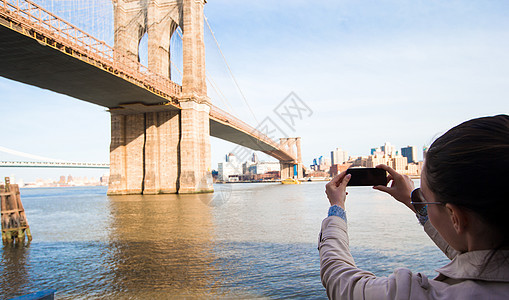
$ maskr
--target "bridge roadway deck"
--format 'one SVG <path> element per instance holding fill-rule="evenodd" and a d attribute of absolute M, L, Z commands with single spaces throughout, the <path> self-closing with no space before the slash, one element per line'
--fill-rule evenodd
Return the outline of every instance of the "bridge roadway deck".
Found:
<path fill-rule="evenodd" d="M 65 162 L 34 162 L 12 161 L 0 161 L 0 167 L 13 167 L 20 168 L 18 167 L 37 168 L 78 168 L 99 169 L 109 169 L 109 164 L 99 163 L 87 163 Z"/>
<path fill-rule="evenodd" d="M 23 28 L 17 28 L 4 17 L 0 15 L 0 76 L 63 94 L 88 102 L 112 109 L 126 108 L 126 113 L 163 110 L 180 110 L 178 102 L 168 95 L 130 81 L 124 75 L 102 65 L 93 64 L 86 60 L 80 59 L 74 51 L 66 47 L 60 49 L 49 44 L 45 43 L 26 32 L 19 31 Z M 266 153 L 282 161 L 297 161 L 293 157 L 278 147 L 278 143 L 271 140 L 250 126 L 212 105 L 210 116 L 210 135 L 225 140 L 259 151 Z"/>

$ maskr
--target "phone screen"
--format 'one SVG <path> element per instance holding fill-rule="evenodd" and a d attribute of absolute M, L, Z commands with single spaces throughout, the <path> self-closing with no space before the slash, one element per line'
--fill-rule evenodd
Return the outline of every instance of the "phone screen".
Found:
<path fill-rule="evenodd" d="M 348 181 L 348 186 L 366 186 L 387 185 L 387 175 L 385 170 L 377 168 L 350 168 L 352 169 L 347 169 L 346 173 L 351 174 L 351 178 L 349 182 Z"/>

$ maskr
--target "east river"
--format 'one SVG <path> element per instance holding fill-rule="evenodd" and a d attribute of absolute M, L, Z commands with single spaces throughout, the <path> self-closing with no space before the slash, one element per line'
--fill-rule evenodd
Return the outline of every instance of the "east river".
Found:
<path fill-rule="evenodd" d="M 329 205 L 324 192 L 325 181 L 298 185 L 264 184 L 231 184 L 215 185 L 216 193 L 205 195 L 107 196 L 105 187 L 21 189 L 21 195 L 33 237 L 32 243 L 20 247 L 4 246 L 1 251 L 0 280 L 0 298 L 4 299 L 44 289 L 57 289 L 56 299 L 92 299 L 97 298 L 120 299 L 225 298 L 261 298 L 270 299 L 291 298 L 314 299 L 327 298 L 320 281 L 317 242 L 321 222 L 326 215 Z M 378 276 L 388 276 L 395 268 L 404 267 L 435 277 L 435 269 L 445 264 L 448 260 L 434 245 L 425 234 L 412 213 L 387 195 L 367 187 L 349 188 L 347 207 L 351 250 L 358 266 L 373 272 Z"/>

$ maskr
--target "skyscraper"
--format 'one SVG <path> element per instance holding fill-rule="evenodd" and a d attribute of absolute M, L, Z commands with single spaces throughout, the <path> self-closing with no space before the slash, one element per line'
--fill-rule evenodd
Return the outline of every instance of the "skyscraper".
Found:
<path fill-rule="evenodd" d="M 391 156 L 395 156 L 396 154 L 395 146 L 391 145 L 391 143 L 390 142 L 386 142 L 382 147 L 381 145 L 381 150 L 386 154 L 384 155 Z"/>
<path fill-rule="evenodd" d="M 336 148 L 334 151 L 331 151 L 331 164 L 333 165 L 338 164 L 342 164 L 348 161 L 348 153 L 340 148 Z"/>
<path fill-rule="evenodd" d="M 401 152 L 402 156 L 407 158 L 407 162 L 410 163 L 415 163 L 417 160 L 417 152 L 415 147 L 413 146 L 408 146 L 404 148 L 401 148 Z"/>

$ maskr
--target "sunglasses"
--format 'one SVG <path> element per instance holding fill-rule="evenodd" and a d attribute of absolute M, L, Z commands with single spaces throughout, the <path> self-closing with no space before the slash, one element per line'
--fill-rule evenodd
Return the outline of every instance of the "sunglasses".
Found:
<path fill-rule="evenodd" d="M 420 189 L 421 188 L 417 188 L 413 190 L 411 194 L 411 201 L 410 203 L 417 209 L 415 206 L 416 205 L 420 205 L 437 204 L 444 205 L 444 203 L 440 202 L 426 202 L 424 197 Z"/>

